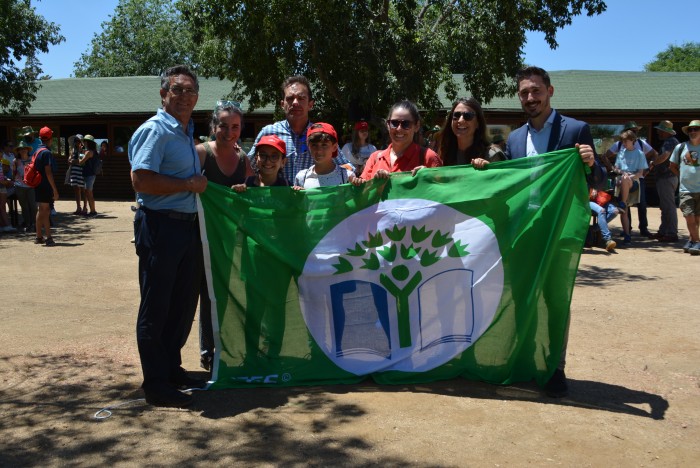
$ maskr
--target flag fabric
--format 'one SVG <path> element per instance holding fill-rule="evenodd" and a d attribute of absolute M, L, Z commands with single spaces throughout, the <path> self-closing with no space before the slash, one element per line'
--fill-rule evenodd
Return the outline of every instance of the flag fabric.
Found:
<path fill-rule="evenodd" d="M 212 183 L 199 197 L 199 212 L 216 347 L 210 388 L 317 385 L 358 382 L 368 377 L 385 384 L 425 382 L 458 377 L 502 384 L 533 380 L 543 385 L 557 366 L 568 326 L 570 301 L 590 215 L 584 168 L 576 149 L 491 164 L 483 171 L 469 166 L 422 169 L 415 175 L 398 173 L 385 180 L 371 180 L 359 187 L 345 185 L 298 191 L 285 187 L 251 188 L 241 194 Z"/>

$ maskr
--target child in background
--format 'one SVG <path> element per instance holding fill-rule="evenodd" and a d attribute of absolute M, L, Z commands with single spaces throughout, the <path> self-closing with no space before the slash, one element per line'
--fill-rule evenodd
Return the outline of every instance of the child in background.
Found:
<path fill-rule="evenodd" d="M 639 202 L 639 179 L 648 167 L 645 155 L 640 150 L 635 148 L 636 134 L 631 130 L 626 130 L 620 135 L 620 139 L 624 147 L 617 155 L 614 167 L 614 172 L 618 174 L 616 181 L 616 186 L 620 201 L 620 211 L 625 212 L 628 204 L 633 205 Z M 623 244 L 628 244 L 631 242 L 629 218 L 624 214 L 621 218 L 624 233 L 623 238 Z"/>
<path fill-rule="evenodd" d="M 333 159 L 338 155 L 337 134 L 333 126 L 327 123 L 316 123 L 311 125 L 307 131 L 307 142 L 310 153 L 314 161 L 314 165 L 301 171 L 296 175 L 294 185 L 296 189 L 307 188 L 315 188 L 325 186 L 332 186 L 352 182 L 355 176 L 352 166 L 348 164 L 342 165 L 336 165 Z"/>
<path fill-rule="evenodd" d="M 286 146 L 285 142 L 275 135 L 266 135 L 261 138 L 255 146 L 255 174 L 246 178 L 245 183 L 233 185 L 231 188 L 237 192 L 243 192 L 249 187 L 280 186 L 289 186 L 282 173 L 282 169 L 286 162 Z"/>
<path fill-rule="evenodd" d="M 370 155 L 378 149 L 370 143 L 369 136 L 369 124 L 365 121 L 358 121 L 354 126 L 352 134 L 352 141 L 344 145 L 341 151 L 345 155 L 346 159 L 355 166 L 357 175 L 361 174 L 365 164 Z"/>

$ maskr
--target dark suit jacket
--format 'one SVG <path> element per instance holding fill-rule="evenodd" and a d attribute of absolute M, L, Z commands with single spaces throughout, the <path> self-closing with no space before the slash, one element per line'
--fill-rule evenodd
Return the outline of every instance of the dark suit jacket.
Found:
<path fill-rule="evenodd" d="M 552 111 L 555 113 L 550 136 L 547 148 L 547 152 L 575 147 L 576 143 L 588 145 L 592 147 L 595 154 L 595 147 L 591 133 L 590 128 L 587 123 L 562 115 L 555 110 Z M 528 132 L 527 123 L 519 128 L 511 132 L 506 143 L 506 157 L 509 159 L 518 159 L 526 156 L 527 148 L 527 134 Z M 607 176 L 604 168 L 600 162 L 596 153 L 594 165 L 591 169 L 591 174 L 587 176 L 588 184 L 599 188 L 604 183 Z"/>

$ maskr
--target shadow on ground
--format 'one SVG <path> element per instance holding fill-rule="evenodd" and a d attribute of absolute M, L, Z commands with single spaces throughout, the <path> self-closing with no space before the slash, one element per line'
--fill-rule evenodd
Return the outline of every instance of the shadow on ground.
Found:
<path fill-rule="evenodd" d="M 414 464 L 407 459 L 383 456 L 368 438 L 336 436 L 345 424 L 360 422 L 367 410 L 359 405 L 338 401 L 338 395 L 367 392 L 395 393 L 396 399 L 407 393 L 433 394 L 459 398 L 510 400 L 569 406 L 663 420 L 669 403 L 661 396 L 601 382 L 570 380 L 571 397 L 563 399 L 548 398 L 532 383 L 498 386 L 458 379 L 417 385 L 381 386 L 368 381 L 353 385 L 335 385 L 322 387 L 247 389 L 196 392 L 194 405 L 187 410 L 155 408 L 146 404 L 139 389 L 140 373 L 131 363 L 123 364 L 90 356 L 63 354 L 52 355 L 15 356 L 0 358 L 2 385 L 0 392 L 0 432 L 4 448 L 0 452 L 0 466 L 24 466 L 42 464 L 75 465 L 101 465 L 154 463 L 196 465 L 208 460 L 236 463 L 286 465 L 332 465 L 336 464 L 406 466 Z M 124 404 L 112 410 L 113 416 L 100 422 L 92 416 L 99 410 L 118 403 Z"/>

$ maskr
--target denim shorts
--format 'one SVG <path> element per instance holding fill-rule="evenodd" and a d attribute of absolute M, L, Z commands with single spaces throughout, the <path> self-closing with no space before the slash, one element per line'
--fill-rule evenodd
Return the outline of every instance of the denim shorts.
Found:
<path fill-rule="evenodd" d="M 92 191 L 96 177 L 97 176 L 93 175 L 91 176 L 86 176 L 85 179 L 85 186 L 86 190 L 88 190 Z"/>

